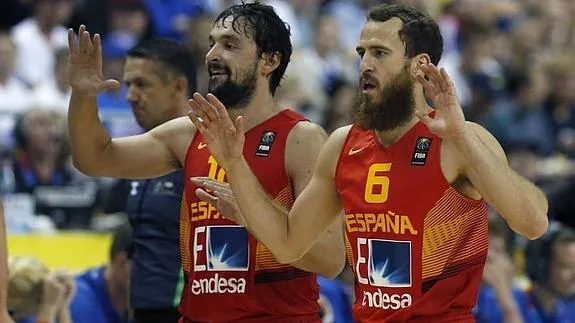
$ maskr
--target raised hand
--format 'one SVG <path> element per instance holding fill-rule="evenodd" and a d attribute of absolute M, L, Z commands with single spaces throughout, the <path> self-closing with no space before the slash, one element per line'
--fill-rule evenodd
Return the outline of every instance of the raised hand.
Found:
<path fill-rule="evenodd" d="M 426 94 L 433 102 L 435 113 L 433 118 L 420 111 L 416 111 L 416 114 L 431 132 L 444 139 L 449 139 L 462 133 L 467 129 L 464 115 L 455 92 L 455 88 L 447 73 L 443 68 L 439 69 L 431 63 L 420 67 L 423 72 L 429 79 L 425 79 L 421 74 L 417 74 L 417 79 L 422 85 Z"/>
<path fill-rule="evenodd" d="M 221 215 L 230 220 L 240 225 L 245 226 L 245 223 L 235 199 L 235 197 L 228 183 L 222 182 L 206 177 L 195 177 L 190 180 L 198 187 L 195 192 L 197 197 L 201 200 L 209 203 L 218 209 Z"/>
<path fill-rule="evenodd" d="M 80 25 L 77 38 L 72 29 L 68 29 L 69 58 L 68 67 L 69 81 L 73 90 L 84 95 L 94 96 L 101 92 L 119 87 L 119 82 L 113 79 L 103 80 L 102 65 L 102 48 L 100 35 L 96 34 L 91 38 L 89 33 L 84 25 Z"/>
<path fill-rule="evenodd" d="M 206 99 L 200 93 L 195 93 L 189 101 L 189 105 L 192 110 L 188 115 L 201 134 L 209 150 L 213 156 L 223 168 L 227 170 L 230 165 L 241 160 L 243 156 L 243 148 L 245 139 L 244 132 L 243 121 L 241 116 L 236 119 L 234 124 L 230 118 L 225 107 L 214 95 L 208 94 Z"/>

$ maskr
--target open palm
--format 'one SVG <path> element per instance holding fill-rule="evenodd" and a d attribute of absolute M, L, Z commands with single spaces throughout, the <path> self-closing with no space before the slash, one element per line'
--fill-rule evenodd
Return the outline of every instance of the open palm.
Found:
<path fill-rule="evenodd" d="M 195 93 L 189 103 L 192 110 L 189 114 L 189 118 L 197 128 L 211 153 L 221 166 L 225 169 L 232 163 L 241 160 L 243 156 L 243 150 L 245 138 L 244 132 L 243 121 L 241 116 L 236 119 L 234 124 L 231 120 L 226 108 L 214 95 L 208 94 L 206 99 L 200 93 Z"/>
<path fill-rule="evenodd" d="M 459 134 L 464 131 L 466 126 L 464 114 L 456 95 L 455 88 L 447 73 L 443 68 L 439 69 L 431 63 L 427 65 L 422 65 L 421 69 L 427 77 L 427 79 L 420 75 L 417 76 L 418 81 L 422 84 L 426 94 L 432 101 L 434 106 L 435 114 L 433 118 L 418 111 L 417 115 L 430 131 L 442 138 L 450 138 Z"/>
<path fill-rule="evenodd" d="M 86 95 L 95 95 L 100 92 L 119 87 L 119 82 L 113 79 L 103 80 L 102 65 L 102 49 L 100 36 L 96 33 L 92 40 L 85 26 L 81 24 L 77 38 L 72 29 L 68 30 L 69 57 L 68 70 L 70 84 L 73 89 Z"/>

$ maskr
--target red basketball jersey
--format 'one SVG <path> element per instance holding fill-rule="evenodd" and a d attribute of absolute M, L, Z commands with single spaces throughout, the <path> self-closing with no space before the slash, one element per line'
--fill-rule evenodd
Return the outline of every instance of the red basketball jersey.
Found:
<path fill-rule="evenodd" d="M 181 213 L 181 252 L 185 278 L 185 284 L 179 308 L 185 322 L 203 321 L 207 322 L 319 322 L 318 291 L 316 275 L 290 266 L 278 263 L 268 249 L 260 243 L 244 228 L 222 217 L 216 209 L 207 203 L 199 200 L 195 194 L 195 186 L 187 179 Z M 286 208 L 291 208 L 294 201 L 292 186 L 285 167 L 285 150 L 288 134 L 297 123 L 305 119 L 299 114 L 291 110 L 285 110 L 248 131 L 245 135 L 244 157 L 268 194 Z M 206 176 L 225 181 L 225 172 L 211 155 L 201 136 L 198 132 L 188 150 L 185 166 L 185 177 Z"/>
<path fill-rule="evenodd" d="M 418 123 L 393 145 L 385 149 L 379 142 L 374 131 L 364 129 L 357 125 L 352 126 L 341 151 L 336 172 L 336 182 L 345 212 L 346 244 L 349 262 L 355 274 L 355 291 L 354 318 L 361 322 L 474 322 L 472 314 L 487 252 L 487 209 L 484 201 L 468 199 L 451 187 L 444 177 L 440 165 L 440 153 L 441 139 L 431 133 L 422 123 Z"/>

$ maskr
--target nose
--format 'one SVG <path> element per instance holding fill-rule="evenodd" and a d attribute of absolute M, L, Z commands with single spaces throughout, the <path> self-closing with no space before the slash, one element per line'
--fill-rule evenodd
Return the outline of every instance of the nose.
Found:
<path fill-rule="evenodd" d="M 213 45 L 206 54 L 205 59 L 206 64 L 212 62 L 216 62 L 220 61 L 221 57 L 220 56 L 220 51 L 219 47 L 221 47 L 217 44 Z"/>
<path fill-rule="evenodd" d="M 365 53 L 365 55 L 361 58 L 360 65 L 360 70 L 361 74 L 368 73 L 372 73 L 374 70 L 374 64 L 373 60 L 369 54 L 370 53 Z"/>
<path fill-rule="evenodd" d="M 138 101 L 139 97 L 139 95 L 137 91 L 133 85 L 129 85 L 128 88 L 126 99 L 131 103 Z"/>

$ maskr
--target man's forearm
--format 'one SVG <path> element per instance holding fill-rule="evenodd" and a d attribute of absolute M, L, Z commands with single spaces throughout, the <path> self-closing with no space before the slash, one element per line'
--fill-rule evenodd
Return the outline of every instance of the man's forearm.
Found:
<path fill-rule="evenodd" d="M 70 134 L 71 151 L 74 159 L 75 165 L 81 170 L 85 172 L 90 172 L 93 165 L 102 157 L 102 153 L 111 141 L 111 137 L 102 125 L 98 113 L 97 100 L 95 96 L 86 96 L 76 92 L 72 91 L 69 107 L 68 118 L 68 126 Z"/>
<path fill-rule="evenodd" d="M 468 178 L 472 183 L 507 221 L 511 228 L 529 238 L 536 238 L 545 232 L 547 225 L 547 201 L 545 195 L 536 186 L 517 174 L 500 158 L 492 151 L 475 131 L 471 128 L 452 141 L 466 160 Z"/>
<path fill-rule="evenodd" d="M 264 190 L 249 166 L 246 161 L 242 158 L 241 162 L 234 164 L 232 168 L 226 170 L 228 181 L 234 193 L 236 200 L 247 226 L 262 243 L 266 245 L 275 256 L 278 261 L 283 262 L 291 262 L 295 260 L 286 247 L 288 243 L 288 217 L 274 202 Z"/>

